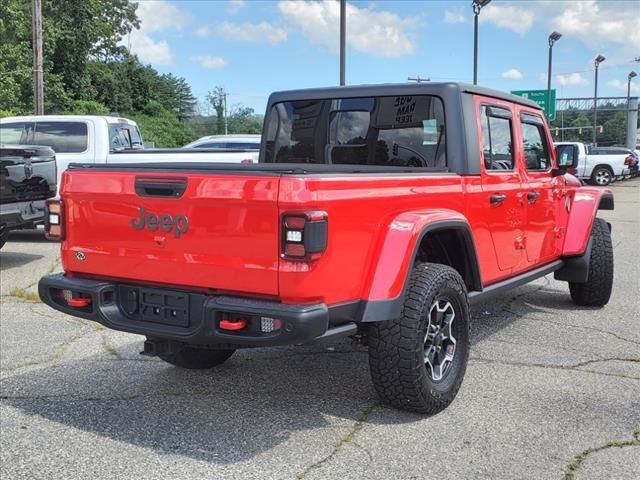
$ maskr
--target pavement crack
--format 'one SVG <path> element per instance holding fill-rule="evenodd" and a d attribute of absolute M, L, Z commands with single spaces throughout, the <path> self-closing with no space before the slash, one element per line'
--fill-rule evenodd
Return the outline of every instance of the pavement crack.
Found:
<path fill-rule="evenodd" d="M 640 346 L 640 341 L 638 341 L 626 338 L 614 332 L 594 327 L 587 326 L 581 325 L 569 324 L 555 321 L 547 319 L 538 318 L 533 316 L 521 315 L 523 314 L 505 308 L 501 311 L 508 313 L 519 316 L 523 320 L 531 320 L 553 324 L 564 327 L 568 327 L 589 330 L 609 335 L 619 340 L 626 342 L 635 344 Z"/>
<path fill-rule="evenodd" d="M 581 465 L 589 455 L 611 448 L 623 448 L 633 446 L 640 446 L 640 429 L 636 429 L 633 433 L 631 438 L 622 440 L 613 440 L 599 446 L 587 448 L 575 456 L 572 461 L 565 468 L 565 472 L 562 480 L 573 480 L 575 472 L 579 469 Z"/>
<path fill-rule="evenodd" d="M 352 443 L 355 436 L 364 426 L 369 416 L 378 406 L 376 403 L 371 403 L 366 405 L 356 418 L 355 422 L 347 434 L 343 435 L 333 447 L 332 451 L 326 456 L 305 468 L 304 470 L 296 475 L 296 480 L 301 480 L 305 478 L 307 474 L 313 470 L 320 468 L 338 454 L 346 444 Z M 371 458 L 371 454 L 367 452 L 370 458 Z"/>
<path fill-rule="evenodd" d="M 528 367 L 550 369 L 555 369 L 580 372 L 635 380 L 640 380 L 640 377 L 624 374 L 604 372 L 580 368 L 587 365 L 604 362 L 613 361 L 618 361 L 638 363 L 640 359 L 636 358 L 619 358 L 615 357 L 611 358 L 596 359 L 569 365 L 549 364 L 526 362 L 522 362 L 503 360 L 498 360 L 481 357 L 471 356 L 470 360 L 493 364 L 497 364 L 521 367 Z"/>

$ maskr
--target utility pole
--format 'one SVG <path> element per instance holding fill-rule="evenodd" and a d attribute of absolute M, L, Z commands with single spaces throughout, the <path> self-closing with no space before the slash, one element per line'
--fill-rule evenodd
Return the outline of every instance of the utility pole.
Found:
<path fill-rule="evenodd" d="M 34 113 L 37 115 L 44 115 L 43 73 L 43 56 L 42 33 L 42 23 L 41 0 L 32 0 L 32 21 L 33 43 L 33 64 L 34 86 Z"/>
<path fill-rule="evenodd" d="M 345 86 L 346 82 L 346 38 L 346 0 L 340 0 L 340 86 Z"/>

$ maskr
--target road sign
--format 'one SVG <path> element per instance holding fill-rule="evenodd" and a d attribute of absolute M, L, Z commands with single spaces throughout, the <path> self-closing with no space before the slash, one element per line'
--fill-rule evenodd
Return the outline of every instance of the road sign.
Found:
<path fill-rule="evenodd" d="M 512 94 L 520 96 L 528 99 L 533 101 L 539 105 L 546 114 L 547 111 L 546 106 L 546 102 L 547 90 L 524 90 L 522 91 L 511 91 Z M 556 105 L 556 90 L 551 88 L 550 93 L 550 102 L 549 121 L 555 121 Z"/>

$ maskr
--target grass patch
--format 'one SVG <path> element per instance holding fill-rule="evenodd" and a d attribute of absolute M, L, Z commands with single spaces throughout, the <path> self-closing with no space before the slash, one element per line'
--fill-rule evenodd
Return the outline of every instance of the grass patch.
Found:
<path fill-rule="evenodd" d="M 10 296 L 32 302 L 36 302 L 41 303 L 41 300 L 38 294 L 36 294 L 26 291 L 25 289 L 16 287 L 10 291 Z"/>
<path fill-rule="evenodd" d="M 573 480 L 575 472 L 579 469 L 584 460 L 591 454 L 610 448 L 622 448 L 632 446 L 640 446 L 640 429 L 633 431 L 633 437 L 630 439 L 610 441 L 603 445 L 586 449 L 574 457 L 573 461 L 565 468 L 564 480 Z"/>

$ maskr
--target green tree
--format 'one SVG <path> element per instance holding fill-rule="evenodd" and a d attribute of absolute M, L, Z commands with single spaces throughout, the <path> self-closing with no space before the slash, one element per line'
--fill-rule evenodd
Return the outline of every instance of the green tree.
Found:
<path fill-rule="evenodd" d="M 175 114 L 165 109 L 158 101 L 152 100 L 145 107 L 143 112 L 128 115 L 138 123 L 144 140 L 154 142 L 156 147 L 180 147 L 194 140 L 196 137 L 195 133 L 187 126 L 179 120 Z"/>
<path fill-rule="evenodd" d="M 217 85 L 213 90 L 208 93 L 206 97 L 207 100 L 212 106 L 216 112 L 216 119 L 217 133 L 225 133 L 225 113 L 226 93 L 223 87 Z"/>
<path fill-rule="evenodd" d="M 228 118 L 228 127 L 229 133 L 240 134 L 258 134 L 262 131 L 263 115 L 256 115 L 253 109 L 242 105 L 236 105 L 231 111 Z"/>
<path fill-rule="evenodd" d="M 93 100 L 87 87 L 89 83 L 86 66 L 92 58 L 118 58 L 126 51 L 117 43 L 140 23 L 135 13 L 137 5 L 126 0 L 43 0 L 42 6 L 43 24 L 43 47 L 45 94 L 45 111 L 64 111 L 69 108 L 71 100 Z M 32 48 L 31 3 L 24 0 L 1 0 L 0 9 L 0 108 L 29 112 L 33 105 L 32 74 Z"/>

